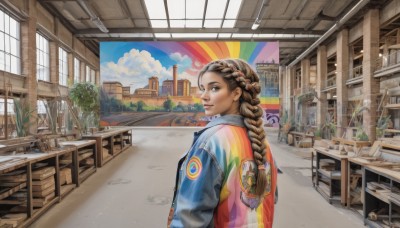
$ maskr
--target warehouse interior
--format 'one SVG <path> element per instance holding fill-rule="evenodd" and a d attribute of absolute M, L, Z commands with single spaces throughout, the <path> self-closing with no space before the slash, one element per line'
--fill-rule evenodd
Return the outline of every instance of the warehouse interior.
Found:
<path fill-rule="evenodd" d="M 242 58 L 252 63 L 264 84 L 261 102 L 265 115 L 264 126 L 275 160 L 282 173 L 278 174 L 278 201 L 275 206 L 274 227 L 400 227 L 400 0 L 279 0 L 2 0 L 0 4 L 0 227 L 156 227 L 165 226 L 172 201 L 176 167 L 181 155 L 189 150 L 195 133 L 211 120 L 206 118 L 198 94 L 196 73 L 206 62 L 220 58 Z M 201 60 L 186 62 L 190 52 Z M 129 59 L 135 54 L 148 62 Z M 183 54 L 175 55 L 179 49 Z"/>

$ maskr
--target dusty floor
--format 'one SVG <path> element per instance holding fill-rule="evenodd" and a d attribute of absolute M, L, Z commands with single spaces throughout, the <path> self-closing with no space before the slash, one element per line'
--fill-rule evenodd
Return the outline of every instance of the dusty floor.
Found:
<path fill-rule="evenodd" d="M 101 168 L 85 182 L 62 201 L 52 208 L 31 226 L 36 228 L 53 227 L 164 227 L 169 209 L 174 181 L 176 165 L 179 156 L 189 148 L 195 128 L 136 128 L 134 132 L 134 147 L 126 151 Z M 277 162 L 284 173 L 278 175 L 279 201 L 275 210 L 275 218 L 274 227 L 286 228 L 290 227 L 325 228 L 331 227 L 350 228 L 363 227 L 362 217 L 336 204 L 331 205 L 312 187 L 310 165 L 310 153 L 308 149 L 297 149 L 278 142 L 276 132 L 269 130 L 268 136 Z"/>

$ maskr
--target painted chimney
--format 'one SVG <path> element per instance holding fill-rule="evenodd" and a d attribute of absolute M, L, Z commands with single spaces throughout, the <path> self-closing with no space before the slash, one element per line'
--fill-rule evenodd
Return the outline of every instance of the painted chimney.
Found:
<path fill-rule="evenodd" d="M 175 65 L 177 64 L 173 65 L 173 96 L 177 96 L 178 85 L 177 80 L 177 65 Z"/>

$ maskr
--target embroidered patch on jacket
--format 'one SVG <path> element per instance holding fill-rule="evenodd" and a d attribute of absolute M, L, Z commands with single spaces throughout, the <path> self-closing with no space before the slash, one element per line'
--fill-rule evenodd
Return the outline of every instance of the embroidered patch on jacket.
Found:
<path fill-rule="evenodd" d="M 243 204 L 252 209 L 254 209 L 258 207 L 260 203 L 260 198 L 255 195 L 255 191 L 257 167 L 256 163 L 252 160 L 243 160 L 240 165 L 240 181 L 241 187 L 240 198 Z"/>
<path fill-rule="evenodd" d="M 202 168 L 202 164 L 199 158 L 195 156 L 193 156 L 189 161 L 186 168 L 186 174 L 189 179 L 193 180 L 197 179 L 201 172 Z"/>
<path fill-rule="evenodd" d="M 265 170 L 267 179 L 266 190 L 265 195 L 266 195 L 270 194 L 271 190 L 272 182 L 272 172 L 270 163 L 267 161 L 265 164 Z"/>

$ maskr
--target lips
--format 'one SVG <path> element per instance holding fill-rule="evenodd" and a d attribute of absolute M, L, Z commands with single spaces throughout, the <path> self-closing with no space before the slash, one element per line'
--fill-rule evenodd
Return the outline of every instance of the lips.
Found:
<path fill-rule="evenodd" d="M 213 105 L 204 104 L 203 107 L 204 105 L 204 109 L 208 109 L 212 107 Z"/>

